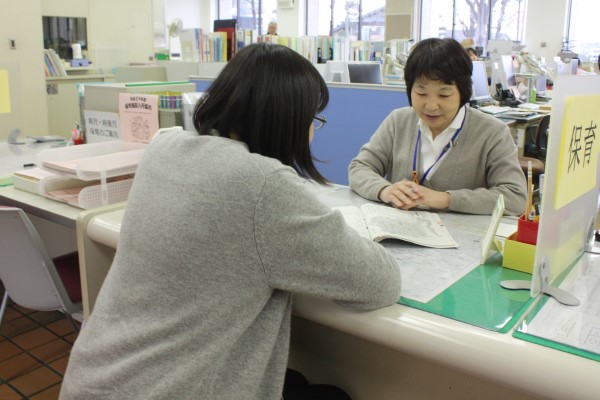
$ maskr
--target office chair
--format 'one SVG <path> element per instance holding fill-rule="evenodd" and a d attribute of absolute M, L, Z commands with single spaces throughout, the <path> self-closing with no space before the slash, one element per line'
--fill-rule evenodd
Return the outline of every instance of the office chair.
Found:
<path fill-rule="evenodd" d="M 550 121 L 550 115 L 548 114 L 541 119 L 540 122 L 532 135 L 532 143 L 527 145 L 524 152 L 525 156 L 533 157 L 545 160 L 546 156 L 546 152 L 548 140 L 548 133 Z"/>
<path fill-rule="evenodd" d="M 532 139 L 533 143 L 526 145 L 524 152 L 524 156 L 519 156 L 519 163 L 524 173 L 527 174 L 528 166 L 528 161 L 531 161 L 532 165 L 532 171 L 534 179 L 536 182 L 540 174 L 544 173 L 545 167 L 545 162 L 548 139 L 548 134 L 550 119 L 550 115 L 546 115 L 541 120 L 534 132 Z"/>
<path fill-rule="evenodd" d="M 0 308 L 0 327 L 10 297 L 16 304 L 29 309 L 40 311 L 58 310 L 64 313 L 76 332 L 80 329 L 73 319 L 73 314 L 82 313 L 81 292 L 78 257 L 76 252 L 51 259 L 37 231 L 23 210 L 18 208 L 10 207 L 0 207 L 0 279 L 4 286 L 5 290 Z"/>

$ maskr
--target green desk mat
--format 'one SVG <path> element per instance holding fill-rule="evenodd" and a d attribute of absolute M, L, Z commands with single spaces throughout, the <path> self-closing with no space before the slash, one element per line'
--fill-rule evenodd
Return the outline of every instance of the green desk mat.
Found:
<path fill-rule="evenodd" d="M 400 299 L 399 304 L 405 305 L 486 329 L 497 332 L 505 333 L 511 329 L 527 308 L 528 303 L 532 301 L 529 290 L 509 290 L 501 287 L 500 282 L 504 280 L 531 280 L 531 275 L 521 272 L 501 267 L 501 256 L 497 255 L 488 260 L 487 264 L 479 266 L 427 303 L 423 303 L 405 298 Z"/>
<path fill-rule="evenodd" d="M 11 176 L 3 176 L 1 177 L 0 178 L 0 187 L 6 186 L 10 186 L 13 184 Z"/>

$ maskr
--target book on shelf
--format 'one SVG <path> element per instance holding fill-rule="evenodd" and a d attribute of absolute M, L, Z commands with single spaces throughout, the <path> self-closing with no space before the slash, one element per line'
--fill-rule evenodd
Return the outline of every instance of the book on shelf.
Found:
<path fill-rule="evenodd" d="M 426 211 L 408 211 L 396 209 L 389 206 L 370 204 L 365 204 L 360 207 L 350 206 L 336 207 L 342 214 L 347 224 L 354 229 L 362 236 L 377 242 L 387 239 L 396 239 L 427 247 L 438 248 L 455 248 L 459 245 L 453 238 L 443 224 L 438 214 Z"/>
<path fill-rule="evenodd" d="M 231 59 L 235 55 L 236 45 L 237 45 L 236 41 L 237 19 L 224 19 L 220 20 L 213 20 L 213 32 L 225 32 L 225 46 L 226 52 L 224 56 L 220 61 L 226 61 Z"/>
<path fill-rule="evenodd" d="M 56 52 L 52 49 L 44 49 L 44 54 L 45 70 L 46 76 L 52 77 L 67 76 L 66 69 L 62 61 Z"/>

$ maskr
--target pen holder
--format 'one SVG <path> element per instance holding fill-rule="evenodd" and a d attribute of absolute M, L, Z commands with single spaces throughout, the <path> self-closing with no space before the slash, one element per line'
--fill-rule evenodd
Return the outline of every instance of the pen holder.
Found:
<path fill-rule="evenodd" d="M 519 218 L 517 226 L 518 227 L 517 232 L 516 240 L 519 242 L 533 245 L 537 245 L 537 238 L 539 222 L 529 221 L 525 215 L 524 215 Z"/>
<path fill-rule="evenodd" d="M 531 274 L 533 270 L 535 256 L 536 246 L 518 241 L 517 241 L 516 233 L 507 238 L 504 244 L 502 265 L 503 267 Z"/>
<path fill-rule="evenodd" d="M 73 140 L 73 145 L 79 145 L 84 144 L 84 140 L 82 139 L 73 139 L 72 142 Z"/>

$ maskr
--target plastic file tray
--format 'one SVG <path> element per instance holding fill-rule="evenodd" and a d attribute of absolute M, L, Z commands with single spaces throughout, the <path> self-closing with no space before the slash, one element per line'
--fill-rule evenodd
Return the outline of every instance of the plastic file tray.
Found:
<path fill-rule="evenodd" d="M 134 173 L 145 149 L 149 146 L 144 143 L 124 142 L 119 140 L 53 149 L 42 150 L 38 155 L 38 164 L 44 168 L 68 176 L 84 180 L 91 180 L 102 179 Z"/>
<path fill-rule="evenodd" d="M 69 204 L 85 209 L 95 208 L 103 205 L 102 192 L 102 185 L 93 185 L 83 188 L 81 191 L 76 202 L 69 202 Z M 134 179 L 125 179 L 107 183 L 108 203 L 109 204 L 126 201 Z"/>
<path fill-rule="evenodd" d="M 99 180 L 100 184 L 87 187 L 80 192 L 77 201 L 71 204 L 83 208 L 92 208 L 126 200 L 133 179 L 118 180 L 110 183 L 108 178 L 134 174 L 144 152 L 148 145 L 144 143 L 126 142 L 116 140 L 55 149 L 44 150 L 38 154 L 38 163 L 44 168 L 68 177 L 80 179 L 84 181 Z"/>

